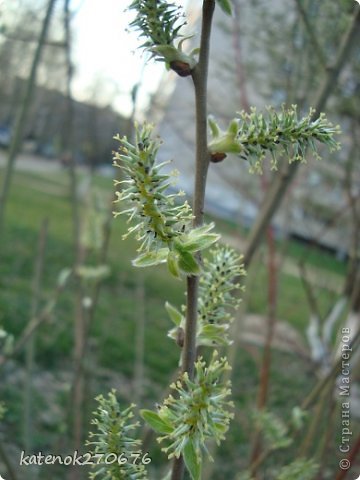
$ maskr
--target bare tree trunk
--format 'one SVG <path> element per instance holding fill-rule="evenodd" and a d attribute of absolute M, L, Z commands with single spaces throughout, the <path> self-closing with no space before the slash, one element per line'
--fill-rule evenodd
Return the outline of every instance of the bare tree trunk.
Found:
<path fill-rule="evenodd" d="M 0 194 L 0 238 L 3 232 L 5 212 L 9 194 L 12 177 L 17 156 L 21 148 L 22 144 L 27 115 L 31 102 L 36 81 L 37 72 L 41 57 L 42 52 L 56 0 L 49 0 L 45 17 L 42 26 L 28 79 L 26 85 L 23 101 L 17 114 L 9 151 L 2 187 Z"/>

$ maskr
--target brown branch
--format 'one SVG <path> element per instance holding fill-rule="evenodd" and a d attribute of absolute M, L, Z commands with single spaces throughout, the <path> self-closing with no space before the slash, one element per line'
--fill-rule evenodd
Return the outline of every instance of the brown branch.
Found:
<path fill-rule="evenodd" d="M 317 39 L 317 35 L 308 15 L 302 3 L 302 0 L 295 0 L 296 5 L 307 32 L 307 33 L 312 44 L 313 50 L 317 57 L 321 65 L 325 70 L 327 67 L 327 62 L 325 54 Z"/>
<path fill-rule="evenodd" d="M 193 206 L 194 220 L 194 226 L 201 225 L 203 221 L 205 194 L 207 174 L 209 163 L 209 155 L 207 147 L 207 84 L 211 28 L 213 15 L 215 8 L 215 0 L 204 0 L 202 12 L 202 25 L 200 45 L 199 63 L 195 67 L 192 73 L 195 92 L 196 116 L 196 155 L 195 182 Z M 190 380 L 194 375 L 194 365 L 196 358 L 197 303 L 198 297 L 198 285 L 199 281 L 198 277 L 190 276 L 187 279 L 187 304 L 184 340 L 184 345 L 182 355 L 182 371 L 188 373 Z M 171 478 L 171 480 L 182 480 L 184 473 L 184 462 L 182 457 L 174 460 Z"/>
<path fill-rule="evenodd" d="M 360 436 L 346 458 L 349 462 L 349 466 L 353 464 L 360 450 Z M 344 480 L 349 472 L 349 470 L 339 470 L 339 471 L 335 479 L 336 480 Z"/>
<path fill-rule="evenodd" d="M 319 307 L 316 296 L 315 297 L 314 292 L 307 277 L 306 268 L 306 267 L 303 261 L 299 264 L 299 268 L 300 278 L 303 285 L 308 302 L 310 309 L 316 316 L 319 320 L 322 320 L 322 316 Z"/>
<path fill-rule="evenodd" d="M 267 404 L 272 356 L 272 345 L 276 323 L 277 295 L 278 268 L 276 262 L 276 249 L 273 228 L 269 225 L 266 232 L 267 247 L 268 251 L 268 260 L 267 264 L 268 270 L 268 302 L 267 309 L 268 311 L 265 328 L 266 328 L 265 339 L 260 372 L 260 384 L 258 389 L 257 402 L 257 408 L 260 412 L 265 409 Z M 260 429 L 256 428 L 254 433 L 252 451 L 250 456 L 251 463 L 256 462 L 257 458 L 261 455 L 262 443 L 262 437 Z M 261 178 L 263 191 L 266 192 L 267 186 L 267 182 L 264 174 Z M 253 473 L 256 475 L 256 471 Z"/>

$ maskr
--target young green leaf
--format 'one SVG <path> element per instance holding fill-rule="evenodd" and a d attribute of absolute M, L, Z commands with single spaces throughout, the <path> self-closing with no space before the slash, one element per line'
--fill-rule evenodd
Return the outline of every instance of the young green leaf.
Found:
<path fill-rule="evenodd" d="M 168 268 L 170 272 L 173 276 L 177 278 L 181 278 L 181 273 L 179 268 L 178 261 L 179 257 L 177 253 L 172 251 L 169 251 L 167 262 Z"/>
<path fill-rule="evenodd" d="M 179 266 L 182 271 L 189 275 L 198 275 L 200 271 L 200 267 L 191 253 L 185 251 L 180 254 L 179 261 Z"/>
<path fill-rule="evenodd" d="M 165 307 L 168 313 L 170 318 L 177 327 L 179 327 L 183 318 L 183 315 L 172 305 L 168 302 L 166 302 L 165 305 Z"/>
<path fill-rule="evenodd" d="M 296 406 L 292 409 L 291 414 L 291 422 L 294 427 L 296 430 L 300 430 L 304 425 L 305 420 L 308 413 L 300 408 L 300 407 Z"/>
<path fill-rule="evenodd" d="M 195 447 L 192 441 L 190 439 L 184 448 L 183 453 L 185 464 L 191 476 L 192 480 L 200 480 L 201 476 L 201 458 L 199 454 L 197 454 Z"/>
<path fill-rule="evenodd" d="M 148 423 L 153 430 L 159 433 L 165 434 L 169 434 L 173 432 L 173 428 L 170 423 L 167 422 L 156 413 L 150 410 L 142 409 L 141 411 L 140 409 L 140 414 L 144 420 Z"/>
<path fill-rule="evenodd" d="M 109 266 L 105 265 L 90 266 L 84 265 L 80 265 L 82 266 L 77 267 L 76 272 L 77 275 L 82 278 L 88 281 L 100 281 L 109 276 L 110 272 L 110 270 Z"/>
<path fill-rule="evenodd" d="M 232 9 L 230 0 L 217 0 L 220 7 L 226 14 L 231 15 L 232 13 Z"/>
<path fill-rule="evenodd" d="M 175 240 L 174 245 L 175 245 L 175 249 L 181 252 L 185 251 L 194 253 L 195 252 L 203 250 L 209 247 L 220 239 L 220 235 L 213 233 L 209 233 L 214 227 L 214 223 L 210 223 L 194 229 Z"/>
<path fill-rule="evenodd" d="M 228 324 L 205 324 L 200 330 L 197 339 L 197 345 L 208 346 L 212 346 L 216 345 L 220 346 L 224 346 L 228 345 L 232 343 L 227 337 Z"/>
<path fill-rule="evenodd" d="M 191 252 L 195 252 L 207 249 L 208 248 L 219 240 L 220 235 L 214 233 L 210 233 L 194 236 L 189 233 L 187 241 L 182 243 L 182 246 L 185 247 L 186 251 Z"/>
<path fill-rule="evenodd" d="M 66 284 L 70 277 L 72 273 L 72 270 L 68 268 L 64 268 L 66 269 L 61 270 L 59 274 L 57 279 L 57 283 L 58 287 L 63 288 Z"/>
<path fill-rule="evenodd" d="M 151 251 L 140 255 L 132 261 L 133 266 L 138 267 L 145 267 L 157 265 L 163 263 L 167 261 L 168 253 L 169 252 L 168 248 L 161 248 L 156 251 Z"/>

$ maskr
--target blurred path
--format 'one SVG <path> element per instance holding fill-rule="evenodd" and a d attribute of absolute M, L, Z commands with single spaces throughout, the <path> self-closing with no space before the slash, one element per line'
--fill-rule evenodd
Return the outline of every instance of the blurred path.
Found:
<path fill-rule="evenodd" d="M 32 172 L 57 172 L 62 170 L 63 168 L 61 165 L 59 160 L 55 159 L 47 159 L 27 153 L 21 153 L 18 157 L 15 164 L 15 170 L 25 171 Z M 2 168 L 6 165 L 7 159 L 7 151 L 3 150 L 0 150 L 0 168 Z"/>

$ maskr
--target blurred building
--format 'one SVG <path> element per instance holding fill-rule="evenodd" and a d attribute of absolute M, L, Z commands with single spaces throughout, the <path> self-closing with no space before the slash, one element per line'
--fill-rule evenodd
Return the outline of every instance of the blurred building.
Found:
<path fill-rule="evenodd" d="M 102 107 L 73 100 L 73 127 L 71 137 L 71 141 L 74 147 L 75 157 L 77 162 L 93 166 L 106 163 L 111 165 L 111 153 L 117 144 L 111 138 L 119 132 L 126 132 L 128 127 L 128 120 L 115 111 L 109 106 Z M 38 85 L 35 90 L 30 110 L 26 122 L 24 147 L 33 153 L 39 154 L 47 158 L 55 158 L 60 159 L 67 156 L 67 103 L 66 98 L 60 90 L 50 89 Z M 3 98 L 0 104 L 0 146 L 5 147 L 14 122 L 16 113 L 22 99 L 25 83 L 23 79 L 16 78 L 8 92 L 2 91 Z"/>

